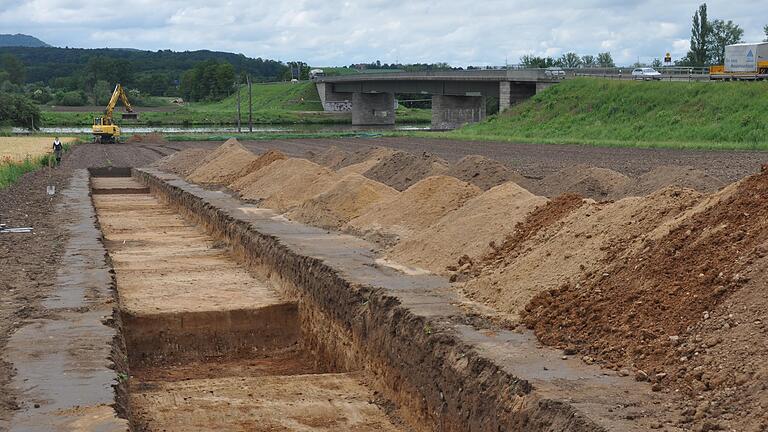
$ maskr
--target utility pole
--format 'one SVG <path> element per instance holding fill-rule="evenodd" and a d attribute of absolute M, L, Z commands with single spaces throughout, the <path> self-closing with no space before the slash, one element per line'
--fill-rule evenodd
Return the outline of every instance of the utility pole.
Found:
<path fill-rule="evenodd" d="M 249 132 L 253 133 L 253 126 L 252 105 L 252 83 L 250 75 L 247 75 L 248 94 L 249 100 Z"/>
<path fill-rule="evenodd" d="M 237 88 L 237 130 L 239 134 L 241 131 L 241 100 L 240 89 L 241 91 L 240 81 L 238 77 Z"/>

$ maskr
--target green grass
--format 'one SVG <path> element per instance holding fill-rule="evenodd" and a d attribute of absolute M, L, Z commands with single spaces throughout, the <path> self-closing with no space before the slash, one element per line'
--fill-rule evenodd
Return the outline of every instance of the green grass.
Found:
<path fill-rule="evenodd" d="M 615 81 L 584 78 L 565 81 L 508 110 L 481 123 L 470 125 L 452 132 L 427 135 L 467 140 L 487 140 L 541 143 L 568 143 L 604 146 L 718 149 L 768 149 L 768 82 L 647 82 Z"/>
<path fill-rule="evenodd" d="M 55 156 L 51 153 L 35 157 L 27 157 L 22 161 L 0 160 L 0 189 L 10 186 L 25 174 L 39 169 L 46 166 L 51 166 L 55 164 Z M 68 152 L 73 144 L 63 144 L 64 152 Z"/>
<path fill-rule="evenodd" d="M 351 113 L 327 113 L 323 111 L 314 83 L 302 82 L 300 83 L 283 83 L 255 84 L 252 91 L 253 115 L 254 124 L 284 125 L 289 124 L 349 124 Z M 209 103 L 191 103 L 172 112 L 142 112 L 139 107 L 139 120 L 129 123 L 139 125 L 234 125 L 237 121 L 237 95 L 232 95 L 221 101 Z M 47 126 L 87 126 L 98 113 L 58 112 L 42 111 L 42 123 Z M 405 123 L 430 122 L 430 110 L 399 108 L 397 114 L 398 122 Z M 246 86 L 240 90 L 241 102 L 241 123 L 248 124 L 248 92 Z M 127 126 L 129 122 L 121 122 L 117 114 L 118 122 Z"/>

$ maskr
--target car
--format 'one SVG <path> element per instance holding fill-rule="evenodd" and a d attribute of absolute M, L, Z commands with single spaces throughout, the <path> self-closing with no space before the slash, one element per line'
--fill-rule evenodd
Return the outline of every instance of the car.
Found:
<path fill-rule="evenodd" d="M 566 73 L 565 72 L 562 68 L 558 67 L 548 67 L 545 71 L 545 76 L 558 79 L 562 79 L 566 77 Z"/>
<path fill-rule="evenodd" d="M 663 76 L 661 73 L 652 68 L 635 68 L 631 74 L 634 79 L 639 80 L 661 80 Z"/>

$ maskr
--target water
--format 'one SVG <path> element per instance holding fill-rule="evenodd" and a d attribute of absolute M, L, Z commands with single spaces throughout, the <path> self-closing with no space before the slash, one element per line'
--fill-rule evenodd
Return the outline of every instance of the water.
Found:
<path fill-rule="evenodd" d="M 408 131 L 431 130 L 430 123 L 420 124 L 408 124 L 389 126 L 356 126 L 340 124 L 328 125 L 307 125 L 303 124 L 289 125 L 262 125 L 254 126 L 253 133 L 327 132 L 382 131 L 396 130 L 401 131 Z M 220 133 L 232 134 L 237 133 L 237 128 L 232 126 L 199 126 L 165 125 L 163 126 L 129 126 L 121 127 L 122 134 L 141 134 L 154 132 L 168 134 Z M 50 134 L 91 134 L 91 126 L 78 126 L 74 127 L 42 127 L 36 132 Z M 30 134 L 30 129 L 14 127 L 11 131 L 16 134 Z M 247 126 L 241 128 L 243 134 L 250 131 Z"/>

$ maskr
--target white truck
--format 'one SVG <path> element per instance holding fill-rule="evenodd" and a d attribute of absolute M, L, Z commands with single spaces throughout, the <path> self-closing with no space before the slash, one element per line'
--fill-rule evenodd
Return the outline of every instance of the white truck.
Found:
<path fill-rule="evenodd" d="M 760 80 L 768 78 L 768 42 L 760 43 L 743 43 L 725 46 L 725 65 L 710 66 L 710 79 L 737 80 Z"/>

